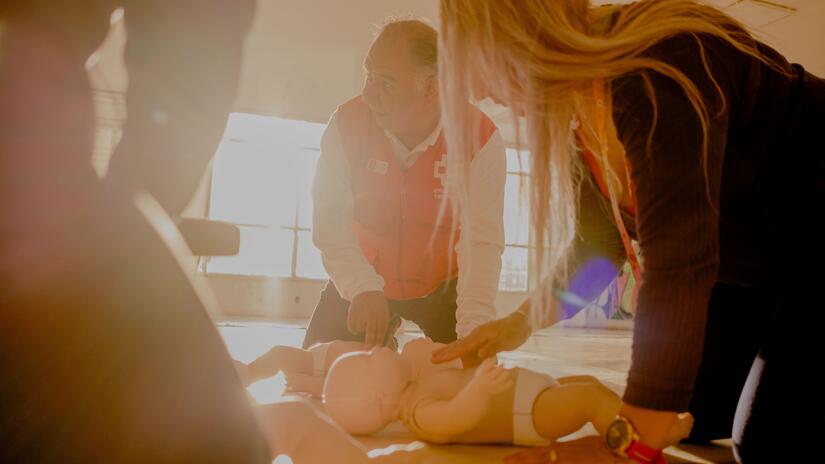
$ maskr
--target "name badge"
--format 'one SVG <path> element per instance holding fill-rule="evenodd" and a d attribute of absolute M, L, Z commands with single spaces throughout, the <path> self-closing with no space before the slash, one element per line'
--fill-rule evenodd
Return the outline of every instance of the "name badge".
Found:
<path fill-rule="evenodd" d="M 367 163 L 367 170 L 381 175 L 385 175 L 388 171 L 389 163 L 385 161 L 372 158 L 370 158 Z"/>

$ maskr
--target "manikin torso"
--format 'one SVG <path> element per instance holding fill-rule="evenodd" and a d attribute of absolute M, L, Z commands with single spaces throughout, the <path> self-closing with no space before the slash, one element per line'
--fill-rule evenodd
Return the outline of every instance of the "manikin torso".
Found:
<path fill-rule="evenodd" d="M 433 351 L 446 345 L 435 342 L 428 338 L 417 338 L 406 343 L 403 347 L 401 353 L 401 357 L 407 360 L 410 364 L 412 379 L 417 379 L 425 375 L 448 369 L 462 369 L 462 363 L 458 359 L 447 363 L 439 364 L 433 364 L 431 359 Z"/>
<path fill-rule="evenodd" d="M 362 342 L 350 341 L 336 340 L 331 342 L 321 343 L 313 346 L 327 345 L 327 349 L 324 361 L 324 372 L 327 372 L 336 359 L 344 354 L 359 351 L 368 351 L 371 347 Z"/>
<path fill-rule="evenodd" d="M 413 419 L 415 408 L 428 401 L 437 400 L 449 400 L 455 397 L 475 375 L 475 369 L 464 369 L 453 367 L 429 373 L 411 382 L 402 395 L 399 407 L 399 419 L 413 433 L 424 440 L 436 443 L 513 443 L 513 418 L 512 414 L 515 385 L 493 396 L 486 413 L 476 427 L 464 433 L 454 436 L 437 436 L 419 427 Z M 518 369 L 513 369 L 510 374 L 515 379 Z"/>
<path fill-rule="evenodd" d="M 346 361 L 339 359 L 332 368 L 335 372 L 334 382 L 330 376 L 325 386 L 325 405 L 329 414 L 335 419 L 353 426 L 345 429 L 356 434 L 366 434 L 373 433 L 383 427 L 362 427 L 364 419 L 375 426 L 371 419 L 367 419 L 369 406 L 346 406 L 348 399 L 363 393 L 367 404 L 374 400 L 368 399 L 379 391 L 387 400 L 387 416 L 383 417 L 384 424 L 399 420 L 413 433 L 424 440 L 436 443 L 513 443 L 513 407 L 518 369 L 509 370 L 510 386 L 488 397 L 480 419 L 469 429 L 461 433 L 444 436 L 437 430 L 428 431 L 415 421 L 416 408 L 437 401 L 450 401 L 457 397 L 476 376 L 477 368 L 462 368 L 460 361 L 436 365 L 431 362 L 432 351 L 442 346 L 427 339 L 419 339 L 408 343 L 401 354 L 384 348 L 377 348 L 361 354 L 353 353 L 346 355 Z"/>

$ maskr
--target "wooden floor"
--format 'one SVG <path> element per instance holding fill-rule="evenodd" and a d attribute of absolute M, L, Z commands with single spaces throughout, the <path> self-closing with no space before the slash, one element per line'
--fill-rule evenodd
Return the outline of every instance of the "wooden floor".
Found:
<path fill-rule="evenodd" d="M 556 376 L 587 374 L 595 376 L 619 394 L 624 391 L 626 375 L 630 362 L 631 336 L 628 330 L 553 328 L 538 332 L 518 351 L 503 354 L 500 358 L 506 366 L 519 366 Z M 303 338 L 305 321 L 255 322 L 220 324 L 219 328 L 233 357 L 246 363 L 277 344 L 299 346 Z M 428 445 L 421 462 L 429 464 L 466 463 L 500 463 L 503 457 L 519 449 L 515 447 L 489 446 L 442 446 Z M 735 463 L 729 446 L 723 442 L 714 446 L 693 446 L 683 445 L 667 449 L 669 462 L 712 463 Z M 376 436 L 360 440 L 370 448 L 381 448 L 400 443 L 414 442 L 414 437 L 400 425 L 392 425 Z M 274 389 L 271 384 L 262 383 L 253 387 L 252 395 L 264 401 Z M 398 339 L 401 344 L 412 338 L 422 335 L 411 327 L 406 327 Z M 568 438 L 573 438 L 595 433 L 592 427 L 588 426 Z"/>

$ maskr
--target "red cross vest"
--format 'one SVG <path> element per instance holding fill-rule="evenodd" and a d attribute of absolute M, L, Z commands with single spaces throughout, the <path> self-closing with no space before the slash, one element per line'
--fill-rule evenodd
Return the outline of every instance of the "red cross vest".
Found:
<path fill-rule="evenodd" d="M 352 171 L 354 207 L 353 229 L 364 255 L 385 282 L 384 293 L 389 300 L 407 300 L 427 296 L 444 283 L 456 277 L 458 273 L 456 252 L 450 246 L 453 214 L 449 206 L 439 223 L 438 214 L 441 207 L 446 177 L 446 144 L 443 134 L 405 171 L 395 155 L 387 135 L 376 123 L 362 97 L 358 96 L 341 105 L 337 111 L 337 123 L 342 145 Z M 471 108 L 481 116 L 479 147 L 483 147 L 496 130 L 494 123 L 477 109 Z M 458 241 L 458 230 L 452 244 Z"/>

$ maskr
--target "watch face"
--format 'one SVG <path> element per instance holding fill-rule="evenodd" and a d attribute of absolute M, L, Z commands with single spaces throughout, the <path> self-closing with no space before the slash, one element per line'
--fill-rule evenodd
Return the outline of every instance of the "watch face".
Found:
<path fill-rule="evenodd" d="M 605 438 L 607 447 L 611 450 L 621 450 L 627 446 L 631 438 L 631 434 L 628 422 L 618 419 L 612 422 L 606 431 Z"/>

